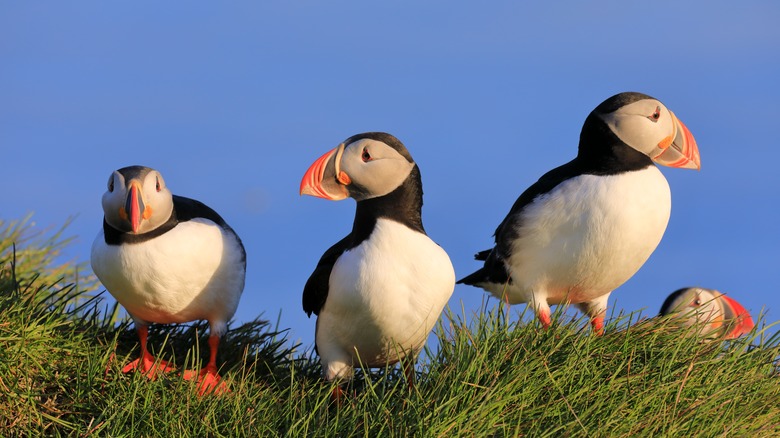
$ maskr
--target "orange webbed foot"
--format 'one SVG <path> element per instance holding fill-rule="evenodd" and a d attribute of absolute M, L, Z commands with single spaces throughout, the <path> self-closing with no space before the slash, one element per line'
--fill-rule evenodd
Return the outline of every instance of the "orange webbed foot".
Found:
<path fill-rule="evenodd" d="M 199 371 L 193 370 L 188 370 L 184 372 L 183 377 L 186 380 L 196 380 L 198 383 L 198 395 L 201 396 L 208 394 L 221 395 L 230 392 L 227 383 L 223 381 L 215 366 L 208 365 Z"/>
<path fill-rule="evenodd" d="M 335 386 L 331 393 L 331 403 L 335 404 L 337 408 L 341 408 L 347 399 L 347 393 L 339 386 Z"/>
<path fill-rule="evenodd" d="M 129 373 L 137 370 L 151 380 L 155 380 L 160 375 L 171 371 L 175 368 L 168 362 L 162 360 L 156 361 L 152 355 L 147 352 L 144 352 L 141 357 L 128 363 L 122 370 L 123 373 Z"/>

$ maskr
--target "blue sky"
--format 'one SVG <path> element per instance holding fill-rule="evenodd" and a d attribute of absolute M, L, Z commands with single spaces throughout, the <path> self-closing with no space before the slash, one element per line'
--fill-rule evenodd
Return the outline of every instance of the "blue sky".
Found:
<path fill-rule="evenodd" d="M 672 218 L 662 243 L 638 274 L 611 295 L 610 307 L 655 314 L 666 296 L 679 287 L 694 285 L 720 289 L 741 301 L 754 315 L 765 308 L 769 321 L 779 320 L 780 174 L 777 169 L 780 114 L 780 3 L 765 1 L 743 7 L 735 2 L 489 2 L 480 5 L 440 1 L 364 2 L 91 2 L 69 3 L 3 2 L 0 6 L 0 184 L 0 219 L 12 220 L 34 211 L 37 228 L 56 227 L 76 215 L 68 233 L 78 237 L 64 257 L 85 262 L 102 218 L 100 200 L 111 170 L 138 163 L 159 169 L 175 194 L 196 198 L 215 208 L 240 233 L 248 253 L 247 285 L 235 319 L 246 322 L 261 314 L 290 329 L 289 338 L 312 344 L 315 319 L 307 319 L 300 306 L 301 289 L 323 251 L 350 231 L 355 202 L 333 202 L 297 195 L 301 176 L 314 160 L 352 134 L 375 130 L 388 131 L 404 141 L 421 168 L 425 191 L 424 222 L 429 235 L 449 252 L 459 278 L 478 268 L 472 253 L 492 246 L 491 234 L 519 194 L 544 172 L 573 158 L 584 117 L 602 100 L 620 91 L 641 91 L 660 99 L 692 130 L 701 151 L 702 171 L 662 168 L 673 190 Z M 455 310 L 477 311 L 485 295 L 478 289 L 458 285 L 449 304 Z"/>

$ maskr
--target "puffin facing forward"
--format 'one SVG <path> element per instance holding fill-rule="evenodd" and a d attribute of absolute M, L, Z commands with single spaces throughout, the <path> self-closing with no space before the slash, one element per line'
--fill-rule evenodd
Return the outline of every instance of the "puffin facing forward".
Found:
<path fill-rule="evenodd" d="M 749 313 L 740 303 L 716 290 L 694 287 L 680 289 L 670 294 L 661 306 L 659 316 L 672 315 L 676 322 L 685 327 L 698 325 L 700 329 L 698 333 L 706 337 L 715 337 L 722 336 L 726 339 L 734 339 L 751 331 L 755 325 Z"/>
<path fill-rule="evenodd" d="M 446 252 L 426 235 L 421 218 L 423 195 L 420 171 L 405 146 L 395 137 L 387 133 L 371 132 L 352 136 L 314 162 L 306 172 L 301 182 L 300 193 L 332 200 L 341 200 L 351 196 L 357 203 L 352 231 L 324 253 L 304 287 L 302 303 L 305 313 L 317 315 L 315 341 L 326 381 L 350 379 L 356 366 L 379 367 L 394 364 L 408 356 L 413 358 L 421 349 L 454 289 L 455 281 L 454 269 Z M 413 365 L 410 360 L 405 369 L 409 384 L 413 381 Z M 334 399 L 342 393 L 336 386 Z"/>
<path fill-rule="evenodd" d="M 672 167 L 700 169 L 700 158 L 696 142 L 688 129 L 659 101 L 642 93 L 624 92 L 611 97 L 596 107 L 587 118 L 581 131 L 578 154 L 572 161 L 548 172 L 522 193 L 495 232 L 495 247 L 475 255 L 475 259 L 484 261 L 484 266 L 458 282 L 482 288 L 510 304 L 529 303 L 544 327 L 550 326 L 550 304 L 572 303 L 589 316 L 596 332 L 602 332 L 609 294 L 634 275 L 654 250 L 663 236 L 671 212 L 671 197 L 668 182 L 653 162 Z"/>
<path fill-rule="evenodd" d="M 246 265 L 246 254 L 240 238 L 215 211 L 198 201 L 171 194 L 158 170 L 140 166 L 131 166 L 114 171 L 108 181 L 108 188 L 101 199 L 104 212 L 103 230 L 99 233 L 92 246 L 91 263 L 94 272 L 106 288 L 133 318 L 141 345 L 141 357 L 124 366 L 123 372 L 140 371 L 151 379 L 173 367 L 163 360 L 157 363 L 146 348 L 149 323 L 181 323 L 206 319 L 210 326 L 210 361 L 201 371 L 186 371 L 183 378 L 199 380 L 199 394 L 213 391 L 220 394 L 228 389 L 217 373 L 216 356 L 220 338 L 226 331 L 228 321 L 235 313 L 244 285 Z"/>

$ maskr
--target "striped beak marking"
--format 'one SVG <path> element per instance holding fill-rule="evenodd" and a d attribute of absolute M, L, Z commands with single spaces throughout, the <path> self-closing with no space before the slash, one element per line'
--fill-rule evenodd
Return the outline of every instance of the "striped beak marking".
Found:
<path fill-rule="evenodd" d="M 722 294 L 720 297 L 725 305 L 724 314 L 726 322 L 732 324 L 730 327 L 731 331 L 727 334 L 726 339 L 734 339 L 751 331 L 755 325 L 749 313 L 740 303 Z"/>
<path fill-rule="evenodd" d="M 346 146 L 342 143 L 337 147 L 321 156 L 308 168 L 303 177 L 300 186 L 300 194 L 314 196 L 330 200 L 341 200 L 346 199 L 349 195 L 347 187 L 351 183 L 351 179 L 345 172 L 341 170 L 341 160 Z"/>
<path fill-rule="evenodd" d="M 699 170 L 701 167 L 699 151 L 694 137 L 685 125 L 669 110 L 672 117 L 675 132 L 661 141 L 658 145 L 657 150 L 659 151 L 652 159 L 660 164 L 671 167 L 694 169 Z"/>
<path fill-rule="evenodd" d="M 130 223 L 132 233 L 138 234 L 142 221 L 150 218 L 152 213 L 152 208 L 146 205 L 143 199 L 142 190 L 138 181 L 132 180 L 129 185 L 129 188 L 124 207 L 120 207 L 119 214 L 120 218 Z"/>

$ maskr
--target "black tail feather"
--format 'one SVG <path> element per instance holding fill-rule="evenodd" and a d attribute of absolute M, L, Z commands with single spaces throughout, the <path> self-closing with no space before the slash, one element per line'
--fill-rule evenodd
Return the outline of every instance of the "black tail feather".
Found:
<path fill-rule="evenodd" d="M 475 286 L 479 283 L 483 283 L 487 280 L 487 276 L 484 267 L 471 274 L 457 281 L 457 284 L 465 284 Z"/>
<path fill-rule="evenodd" d="M 503 259 L 499 256 L 497 251 L 493 249 L 479 252 L 475 255 L 475 259 L 484 261 L 484 266 L 473 273 L 457 281 L 458 284 L 465 284 L 480 287 L 479 284 L 488 283 L 497 283 L 501 284 L 509 282 L 509 274 L 506 269 Z"/>
<path fill-rule="evenodd" d="M 493 250 L 494 249 L 489 249 L 487 250 L 481 251 L 475 254 L 474 257 L 475 260 L 483 261 L 487 260 L 488 257 Z"/>

